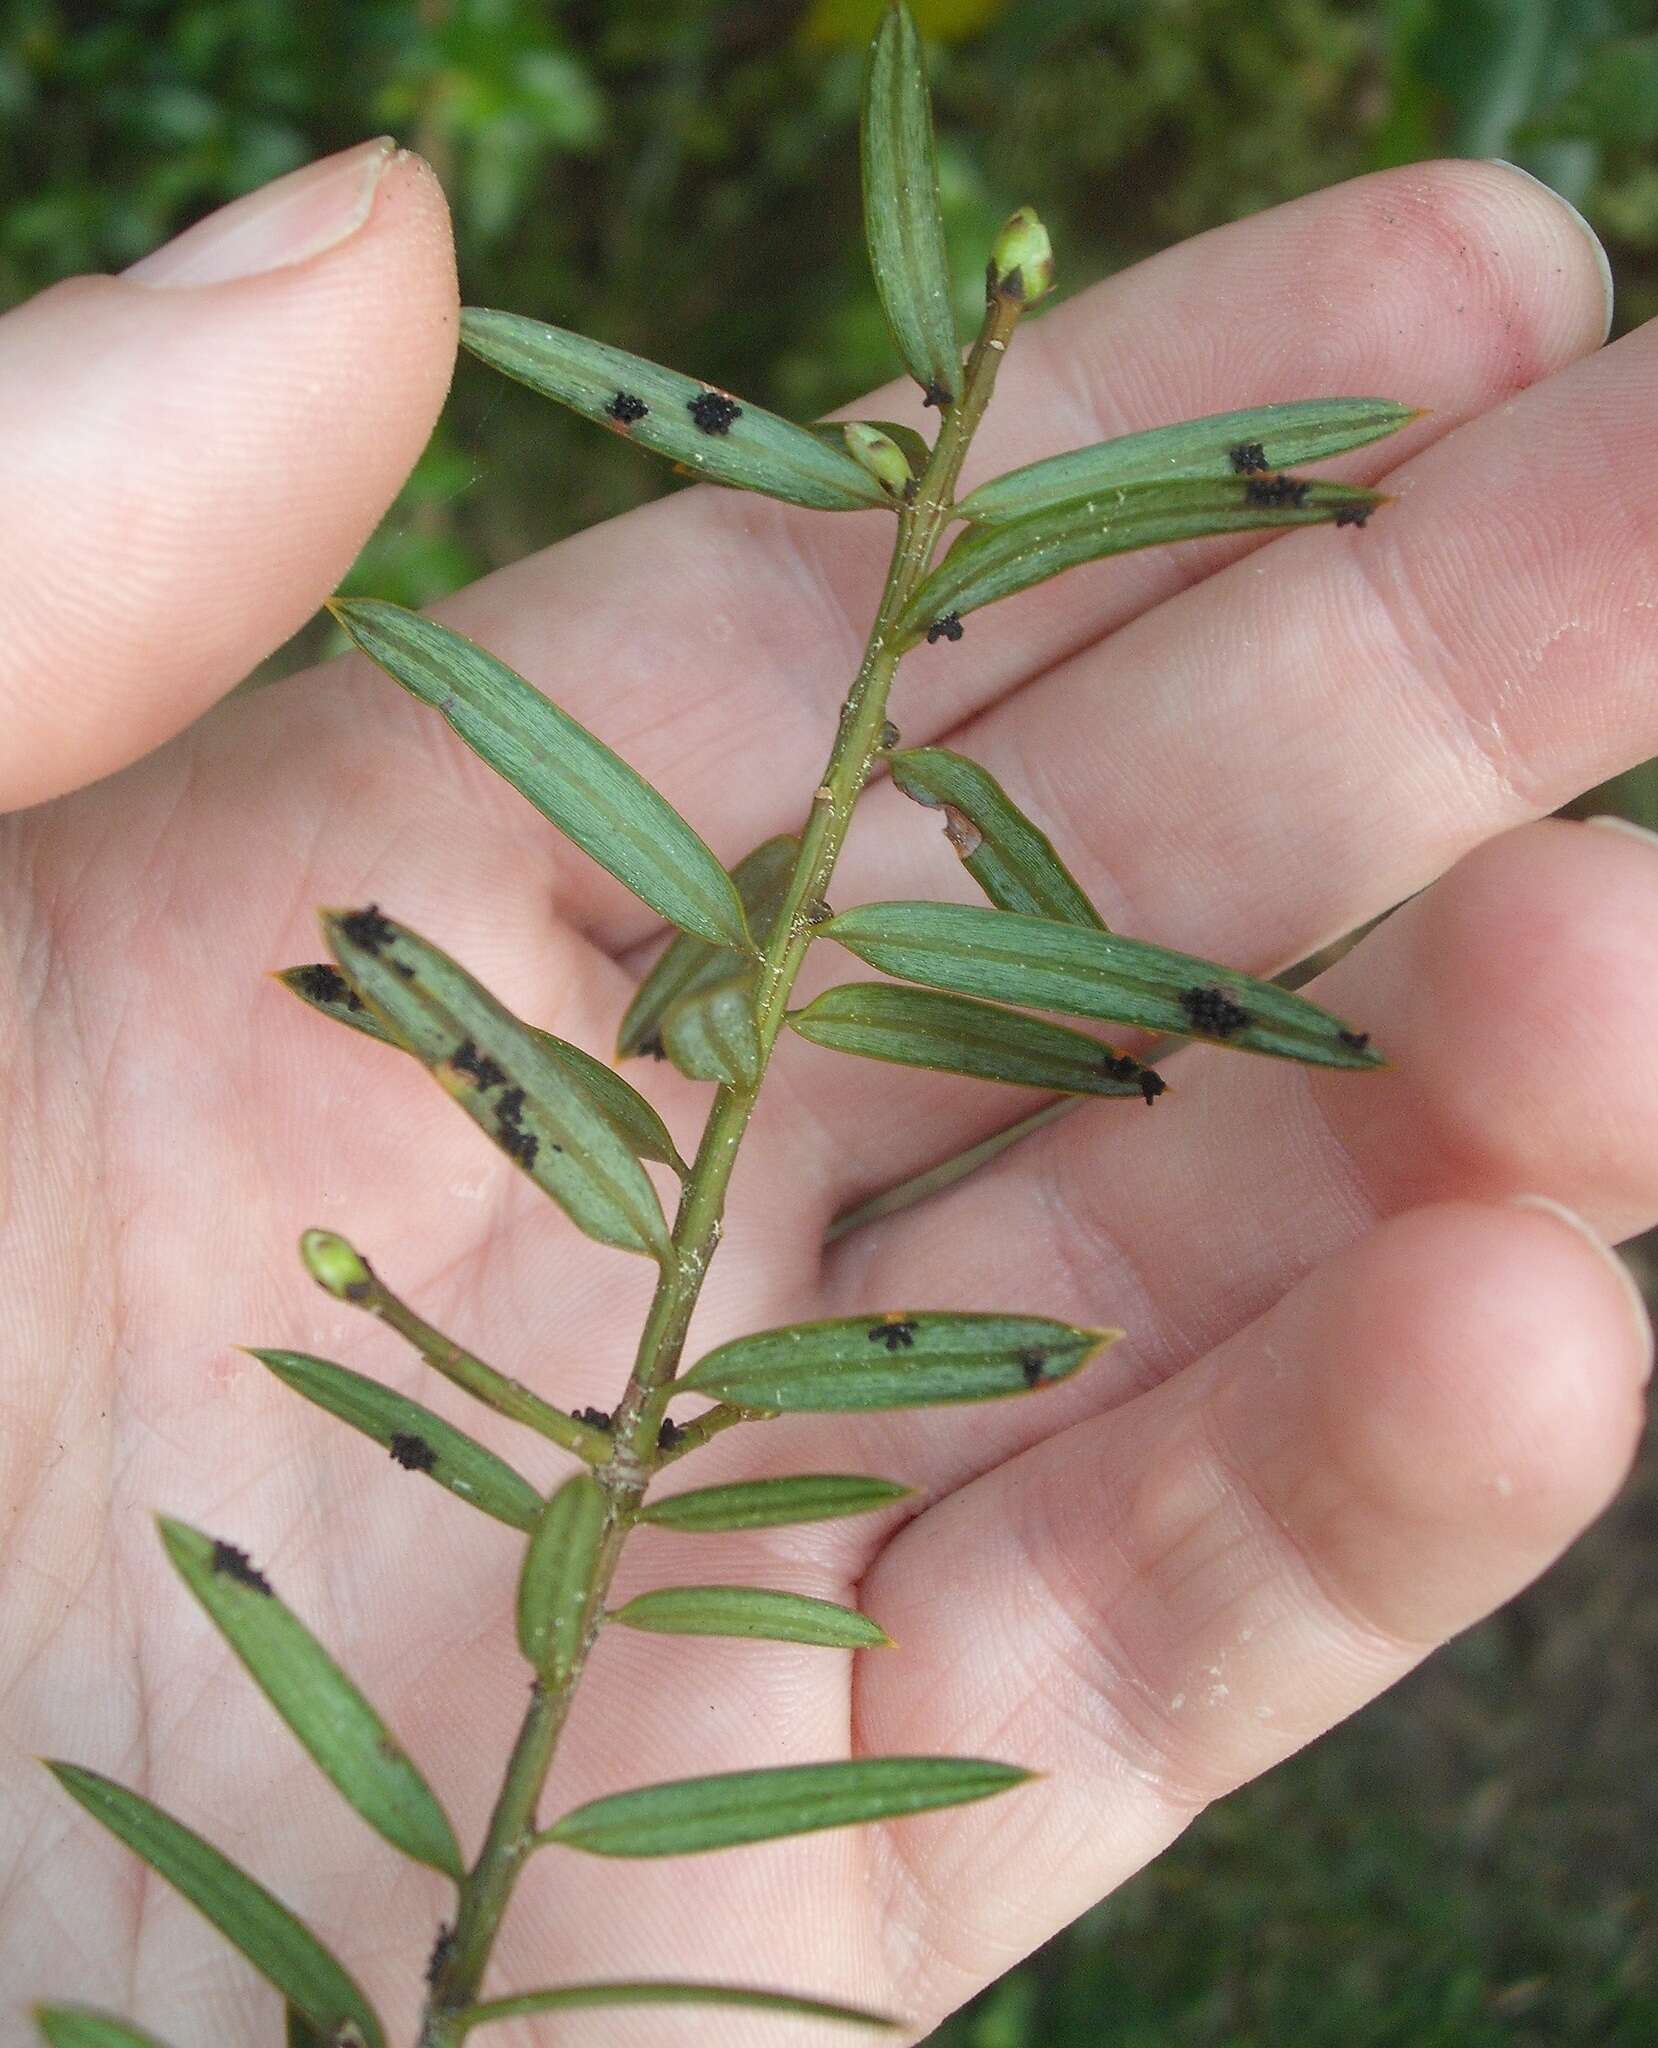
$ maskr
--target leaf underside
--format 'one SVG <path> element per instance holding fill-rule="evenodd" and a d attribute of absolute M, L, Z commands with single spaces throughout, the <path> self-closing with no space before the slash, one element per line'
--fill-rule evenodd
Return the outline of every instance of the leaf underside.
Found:
<path fill-rule="evenodd" d="M 975 906 L 922 902 L 896 902 L 866 906 L 838 916 L 820 929 L 867 964 L 900 978 L 959 994 L 1195 1038 L 1251 1052 L 1339 1068 L 1373 1068 L 1383 1062 L 1366 1037 L 1306 998 L 1210 962 L 1113 934 Z"/>
<path fill-rule="evenodd" d="M 518 1586 L 517 1627 L 520 1649 L 545 1683 L 556 1684 L 567 1678 L 579 1648 L 606 1517 L 604 1492 L 588 1474 L 576 1474 L 559 1487 L 548 1502 L 526 1550 Z"/>
<path fill-rule="evenodd" d="M 868 2010 L 781 1992 L 660 1980 L 639 1980 L 577 1984 L 518 1994 L 463 2009 L 457 2017 L 467 2030 L 496 2021 L 537 2016 L 545 2013 L 607 2006 L 674 2005 L 722 2006 L 864 2026 L 881 2031 L 903 2031 L 906 2023 Z"/>
<path fill-rule="evenodd" d="M 537 1838 L 603 1856 L 654 1857 L 703 1852 L 968 1803 L 1003 1792 L 1025 1781 L 1031 1774 L 1010 1765 L 973 1759 L 925 1757 L 884 1758 L 756 1770 L 662 1783 L 602 1798 L 578 1807 Z"/>
<path fill-rule="evenodd" d="M 654 1633 L 737 1637 L 849 1649 L 891 1647 L 891 1638 L 869 1617 L 838 1604 L 810 1596 L 742 1586 L 693 1586 L 658 1589 L 638 1596 L 613 1612 L 609 1619 L 633 1629 Z"/>
<path fill-rule="evenodd" d="M 203 1914 L 328 2040 L 353 2027 L 367 2048 L 383 2048 L 383 2033 L 376 2015 L 343 1967 L 281 1902 L 212 1846 L 138 1794 L 94 1772 L 63 1762 L 47 1766 L 65 1790 Z"/>
<path fill-rule="evenodd" d="M 648 1503 L 640 1514 L 644 1522 L 688 1532 L 714 1532 L 782 1526 L 877 1511 L 911 1496 L 914 1490 L 896 1482 L 854 1475 L 804 1474 L 694 1489 Z"/>
<path fill-rule="evenodd" d="M 272 1592 L 259 1574 L 234 1567 L 241 1554 L 180 1522 L 161 1517 L 159 1531 L 173 1565 L 267 1698 L 312 1758 L 362 1817 L 405 1855 L 461 1881 L 465 1867 L 452 1827 L 424 1778 L 364 1696 L 302 1622 Z"/>
<path fill-rule="evenodd" d="M 708 480 L 821 510 L 861 510 L 890 503 L 876 481 L 845 451 L 802 427 L 709 385 L 612 346 L 523 316 L 479 308 L 464 308 L 460 320 L 460 343 L 493 368 Z"/>
<path fill-rule="evenodd" d="M 975 1401 L 1025 1393 L 1067 1378 L 1120 1332 L 1081 1328 L 1040 1317 L 921 1311 L 795 1325 L 740 1338 L 709 1353 L 677 1384 L 709 1397 L 768 1412 L 843 1412 Z"/>
<path fill-rule="evenodd" d="M 565 713 L 515 671 L 461 634 L 400 606 L 377 600 L 337 600 L 329 607 L 359 649 L 419 700 L 439 710 L 459 737 L 565 834 L 664 919 L 720 945 L 752 950 L 741 907 L 724 868 L 695 831 L 666 798 L 585 727 Z"/>

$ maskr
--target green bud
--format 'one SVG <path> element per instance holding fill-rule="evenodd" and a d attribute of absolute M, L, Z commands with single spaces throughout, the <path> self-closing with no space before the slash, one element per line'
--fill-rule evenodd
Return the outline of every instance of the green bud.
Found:
<path fill-rule="evenodd" d="M 327 1292 L 341 1300 L 360 1303 L 373 1287 L 373 1274 L 366 1261 L 344 1238 L 326 1230 L 314 1229 L 306 1231 L 300 1241 L 301 1258 L 312 1278 Z"/>
<path fill-rule="evenodd" d="M 989 290 L 1029 306 L 1048 296 L 1055 282 L 1052 246 L 1047 230 L 1031 207 L 1022 207 L 1011 215 L 994 242 L 989 269 Z"/>
<path fill-rule="evenodd" d="M 878 481 L 889 495 L 902 499 L 909 495 L 914 479 L 908 459 L 894 440 L 869 423 L 853 421 L 842 426 L 847 449 L 857 462 Z"/>

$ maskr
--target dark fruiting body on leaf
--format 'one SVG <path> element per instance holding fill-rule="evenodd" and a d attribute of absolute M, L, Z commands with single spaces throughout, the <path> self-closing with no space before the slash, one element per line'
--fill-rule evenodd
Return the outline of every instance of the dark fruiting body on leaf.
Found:
<path fill-rule="evenodd" d="M 451 1054 L 448 1063 L 452 1069 L 473 1079 L 480 1091 L 487 1091 L 504 1083 L 507 1078 L 505 1071 L 492 1059 L 480 1053 L 473 1041 L 468 1038 Z"/>
<path fill-rule="evenodd" d="M 705 390 L 694 399 L 687 401 L 687 408 L 695 425 L 703 432 L 710 435 L 727 435 L 734 421 L 741 416 L 742 408 L 737 402 L 719 392 Z"/>
<path fill-rule="evenodd" d="M 642 399 L 619 389 L 615 395 L 604 408 L 606 415 L 623 427 L 629 426 L 648 416 L 650 408 Z"/>
<path fill-rule="evenodd" d="M 923 387 L 923 408 L 934 407 L 942 409 L 954 403 L 954 394 L 940 382 L 933 380 Z"/>
<path fill-rule="evenodd" d="M 441 1922 L 424 1974 L 425 1981 L 429 1987 L 434 1987 L 447 1963 L 454 1944 L 454 1930 L 448 1922 Z"/>
<path fill-rule="evenodd" d="M 963 638 L 964 628 L 958 612 L 950 612 L 933 621 L 926 630 L 926 641 L 930 646 L 942 639 L 955 643 Z"/>
<path fill-rule="evenodd" d="M 868 1330 L 868 1341 L 875 1343 L 884 1343 L 889 1354 L 913 1346 L 917 1322 L 912 1319 L 892 1316 Z"/>
<path fill-rule="evenodd" d="M 1363 502 L 1344 505 L 1337 510 L 1334 521 L 1335 527 L 1364 527 L 1374 506 Z"/>
<path fill-rule="evenodd" d="M 669 1417 L 660 1424 L 657 1441 L 658 1449 L 662 1451 L 670 1451 L 677 1447 L 686 1432 L 681 1426 Z"/>
<path fill-rule="evenodd" d="M 1341 1029 L 1337 1035 L 1343 1045 L 1356 1052 L 1363 1052 L 1369 1047 L 1371 1033 Z"/>
<path fill-rule="evenodd" d="M 1228 450 L 1228 459 L 1234 472 L 1242 474 L 1266 472 L 1270 467 L 1262 444 L 1258 442 L 1239 443 Z"/>
<path fill-rule="evenodd" d="M 1036 1347 L 1020 1351 L 1017 1360 L 1028 1388 L 1033 1388 L 1042 1382 L 1048 1355 Z"/>
<path fill-rule="evenodd" d="M 1310 481 L 1280 474 L 1247 478 L 1245 485 L 1245 499 L 1248 504 L 1266 507 L 1290 507 L 1300 509 L 1312 487 Z"/>
<path fill-rule="evenodd" d="M 377 904 L 371 904 L 362 909 L 350 913 L 341 919 L 341 932 L 351 944 L 375 955 L 396 937 L 395 929 L 381 913 Z"/>
<path fill-rule="evenodd" d="M 1194 1030 L 1209 1036 L 1223 1039 L 1234 1035 L 1251 1023 L 1250 1014 L 1219 986 L 1189 988 L 1180 994 L 1180 1004 Z"/>
<path fill-rule="evenodd" d="M 361 1011 L 365 1007 L 360 998 L 337 969 L 327 964 L 315 964 L 296 970 L 292 978 L 296 989 L 308 999 L 319 1004 L 339 1004 L 353 1011 Z"/>
<path fill-rule="evenodd" d="M 404 1469 L 416 1471 L 431 1471 L 436 1463 L 435 1453 L 424 1437 L 412 1432 L 396 1432 L 391 1437 L 388 1447 L 392 1459 Z"/>
<path fill-rule="evenodd" d="M 252 1563 L 247 1553 L 239 1547 L 223 1541 L 214 1541 L 211 1569 L 266 1597 L 271 1597 L 273 1590 L 268 1580 Z"/>
<path fill-rule="evenodd" d="M 574 1412 L 574 1419 L 594 1429 L 609 1431 L 612 1419 L 610 1413 L 596 1407 L 588 1406 Z"/>

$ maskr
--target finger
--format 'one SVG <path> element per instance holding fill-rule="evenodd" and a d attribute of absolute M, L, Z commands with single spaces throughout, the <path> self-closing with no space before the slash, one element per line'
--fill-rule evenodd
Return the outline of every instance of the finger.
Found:
<path fill-rule="evenodd" d="M 847 1240 L 830 1269 L 830 1310 L 850 1314 L 909 1304 L 1032 1310 L 1129 1333 L 1081 1376 L 1037 1400 L 1002 1403 L 950 1428 L 929 1416 L 884 1419 L 886 1453 L 914 1483 L 948 1488 L 1073 1419 L 1111 1407 L 1176 1372 L 1262 1312 L 1319 1261 L 1356 1242 L 1378 1219 L 1426 1202 L 1537 1191 L 1584 1211 L 1605 1235 L 1623 1236 L 1658 1219 L 1658 1071 L 1650 1031 L 1651 990 L 1658 979 L 1658 848 L 1629 834 L 1550 821 L 1497 840 L 1397 914 L 1312 988 L 1317 997 L 1372 1024 L 1392 1066 L 1369 1074 L 1326 1073 L 1215 1049 L 1193 1049 L 1168 1064 L 1172 1092 L 1149 1113 L 1129 1104 L 1093 1106 L 1035 1135 L 955 1189 Z"/>
<path fill-rule="evenodd" d="M 1043 826 L 1115 928 L 1257 973 L 1272 973 L 1420 889 L 1472 845 L 1566 800 L 1658 748 L 1658 615 L 1650 602 L 1658 440 L 1645 399 L 1658 365 L 1658 325 L 1605 350 L 1433 447 L 1386 481 L 1399 497 L 1360 534 L 1287 536 L 1264 557 L 1229 567 L 950 736 L 950 743 L 986 763 Z M 857 1116 L 831 1076 L 822 1109 L 854 1186 L 887 1186 L 982 1136 L 987 1105 L 964 1090 L 928 1090 L 907 1113 L 903 1085 L 841 1071 Z M 835 885 L 835 902 L 964 891 L 935 824 L 886 786 L 869 792 Z"/>
<path fill-rule="evenodd" d="M 0 756 L 0 809 L 49 798 L 123 765 L 183 727 L 301 624 L 343 573 L 419 454 L 447 389 L 455 337 L 455 288 L 447 216 L 435 178 L 421 162 L 379 141 L 303 169 L 212 216 L 120 277 L 82 277 L 54 288 L 0 320 L 0 436 L 7 449 L 8 488 L 0 505 L 0 711 L 8 737 Z"/>
<path fill-rule="evenodd" d="M 1045 1773 L 1043 1781 L 948 1821 L 909 1822 L 880 1837 L 887 1950 L 911 2009 L 942 2012 L 1129 1876 L 1174 1838 L 1202 1805 L 1260 1773 L 1388 1687 L 1430 1650 L 1526 1586 L 1602 1508 L 1620 1483 L 1638 1436 L 1651 1339 L 1637 1296 L 1608 1253 L 1568 1219 L 1531 1209 L 1456 1205 L 1412 1212 L 1335 1259 L 1195 1370 L 1109 1417 L 1081 1423 L 928 1511 L 886 1548 L 859 1597 L 904 1649 L 858 1663 L 854 1747 L 867 1754 L 924 1748 L 1009 1758 Z"/>
<path fill-rule="evenodd" d="M 1346 473 L 1368 477 L 1457 422 L 1597 346 L 1605 331 L 1606 301 L 1597 251 L 1561 204 L 1530 182 L 1486 165 L 1444 164 L 1367 178 L 1202 237 L 1103 284 L 1033 325 L 1010 353 L 974 465 L 983 474 L 1106 435 L 1238 405 L 1358 390 L 1401 395 L 1434 411 L 1403 437 L 1347 459 Z M 878 595 L 893 528 L 885 515 L 834 517 L 779 509 L 750 494 L 702 490 L 627 516 L 490 578 L 442 608 L 445 617 L 524 671 L 664 788 L 728 859 L 799 819 L 802 793 L 813 788 Z M 1203 547 L 1122 559 L 1066 580 L 1028 608 L 987 610 L 965 650 L 927 650 L 908 667 L 898 720 L 911 743 L 937 734 L 1195 576 L 1223 553 Z M 636 905 L 576 863 L 567 892 L 584 892 L 607 944 L 638 940 L 652 928 Z M 867 402 L 876 410 L 924 421 L 913 396 L 891 389 Z M 735 738 L 767 767 L 763 777 L 731 772 Z"/>

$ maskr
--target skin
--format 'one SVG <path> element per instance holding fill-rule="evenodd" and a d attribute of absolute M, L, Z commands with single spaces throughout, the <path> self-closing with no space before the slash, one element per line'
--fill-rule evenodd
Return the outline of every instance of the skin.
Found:
<path fill-rule="evenodd" d="M 1199 1809 L 1341 1719 L 1543 1571 L 1617 1491 L 1639 1432 L 1651 1343 L 1640 1305 L 1604 1246 L 1658 1220 L 1658 847 L 1629 832 L 1533 820 L 1658 747 L 1658 494 L 1650 331 L 1608 348 L 1596 252 L 1554 197 L 1498 166 L 1441 164 L 1380 174 L 1214 233 L 1075 298 L 1016 343 L 969 478 L 1128 427 L 1318 392 L 1383 392 L 1433 408 L 1404 435 L 1335 466 L 1398 496 L 1366 529 L 1129 556 L 986 612 L 906 666 L 893 711 L 906 736 L 976 753 L 1045 824 L 1113 926 L 1266 973 L 1411 896 L 1315 990 L 1392 1056 L 1384 1074 L 1331 1076 L 1201 1048 L 1169 1060 L 1164 1100 L 1091 1106 L 951 1193 L 819 1253 L 832 1214 L 1027 1111 L 1032 1100 L 784 1044 L 736 1185 L 691 1348 L 798 1317 L 930 1306 L 1026 1308 L 1129 1331 L 1087 1375 L 1027 1402 L 735 1430 L 679 1470 L 674 1485 L 803 1469 L 878 1472 L 923 1489 L 901 1512 L 750 1537 L 639 1539 L 618 1586 L 748 1580 L 861 1604 L 903 1647 L 864 1655 L 607 1634 L 576 1705 L 548 1811 L 632 1782 L 850 1753 L 954 1750 L 1033 1765 L 1041 1782 L 969 1810 L 683 1863 L 611 1864 L 548 1850 L 529 1869 L 497 1954 L 492 1990 L 632 1972 L 767 1982 L 893 2009 L 926 2027 L 1161 1850 Z M 389 1853 L 325 1787 L 172 1578 L 146 1517 L 163 1508 L 245 1547 L 381 1706 L 475 1845 L 524 1696 L 510 1622 L 516 1540 L 294 1399 L 233 1344 L 314 1349 L 418 1394 L 550 1483 L 561 1457 L 468 1409 L 381 1330 L 312 1288 L 287 1248 L 312 1223 L 344 1230 L 433 1321 L 570 1408 L 617 1397 L 650 1269 L 581 1239 L 408 1062 L 315 1020 L 262 975 L 320 953 L 310 906 L 382 900 L 547 1027 L 600 1051 L 657 936 L 649 917 L 387 681 L 354 660 L 212 707 L 329 592 L 412 463 L 444 396 L 456 322 L 443 200 L 423 165 L 392 158 L 356 229 L 321 252 L 229 282 L 75 281 L 0 320 L 0 434 L 27 481 L 0 509 L 0 945 L 0 1269 L 6 1283 L 0 1630 L 0 1984 L 112 2005 L 178 2041 L 275 2039 L 273 1998 L 203 1922 L 63 1798 L 30 1759 L 65 1755 L 144 1789 L 249 1865 L 331 1940 L 404 2040 L 447 1886 Z M 727 859 L 795 821 L 817 777 L 891 537 L 881 515 L 811 515 L 698 489 L 497 574 L 442 607 L 652 775 Z M 856 827 L 835 900 L 964 890 L 933 820 L 877 787 Z M 651 2012 L 561 2022 L 561 2043 L 815 2042 L 797 2023 Z M 650 1065 L 631 1070 L 689 1145 L 707 1094 Z M 530 2022 L 493 2032 L 503 2048 L 554 2038 Z"/>

